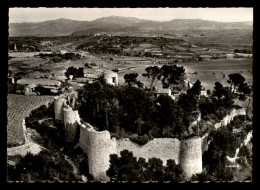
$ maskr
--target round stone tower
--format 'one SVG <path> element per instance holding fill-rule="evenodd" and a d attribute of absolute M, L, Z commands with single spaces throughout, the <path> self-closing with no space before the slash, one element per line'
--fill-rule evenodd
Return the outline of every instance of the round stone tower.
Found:
<path fill-rule="evenodd" d="M 88 142 L 88 147 L 87 149 L 88 153 L 88 157 L 89 173 L 92 174 L 95 179 L 103 181 L 108 181 L 109 179 L 107 175 L 106 176 L 106 172 L 109 168 L 110 164 L 110 155 L 113 154 L 117 154 L 116 139 L 114 138 L 111 139 L 110 134 L 108 131 L 102 131 L 98 132 L 93 129 L 87 129 L 88 131 L 88 137 L 85 138 Z"/>
<path fill-rule="evenodd" d="M 180 152 L 180 164 L 184 172 L 185 177 L 189 180 L 192 176 L 194 174 L 198 174 L 202 172 L 202 151 L 201 146 L 202 148 L 201 142 L 202 144 L 202 139 L 199 137 L 194 137 L 184 140 L 181 141 Z"/>
<path fill-rule="evenodd" d="M 78 123 L 80 123 L 80 118 L 77 110 L 73 111 L 71 107 L 66 107 L 68 108 L 63 108 L 64 118 L 64 123 L 66 139 L 67 142 L 74 143 L 77 139 Z"/>
<path fill-rule="evenodd" d="M 118 74 L 116 72 L 110 71 L 106 70 L 108 71 L 105 71 L 103 72 L 104 76 L 105 79 L 108 84 L 115 85 L 115 86 L 118 85 Z"/>
<path fill-rule="evenodd" d="M 63 111 L 65 99 L 63 98 L 64 97 L 58 96 L 54 98 L 54 108 L 55 116 L 55 120 L 58 120 L 63 121 Z"/>

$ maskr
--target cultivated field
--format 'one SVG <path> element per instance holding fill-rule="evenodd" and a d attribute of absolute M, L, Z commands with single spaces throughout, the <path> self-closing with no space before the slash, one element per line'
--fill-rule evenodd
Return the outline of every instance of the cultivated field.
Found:
<path fill-rule="evenodd" d="M 203 86 L 207 89 L 211 89 L 212 90 L 214 88 L 215 82 L 219 82 L 226 86 L 227 85 L 231 85 L 227 83 L 229 73 L 230 74 L 235 73 L 239 73 L 245 77 L 246 81 L 250 84 L 252 84 L 253 79 L 252 70 L 252 59 L 221 59 L 219 60 L 206 61 L 200 62 L 181 63 L 177 64 L 185 67 L 186 73 L 186 77 L 190 79 L 191 82 L 196 82 L 196 80 L 200 80 L 201 81 Z M 197 72 L 197 74 L 195 75 L 190 73 Z M 225 78 L 222 76 L 225 75 Z"/>
<path fill-rule="evenodd" d="M 12 94 L 8 94 L 7 99 L 7 106 L 8 104 L 7 115 L 8 119 L 7 126 L 7 140 L 8 146 L 11 145 L 19 145 L 24 143 L 25 139 L 23 129 L 23 119 L 34 109 L 44 104 L 48 104 L 48 103 L 53 101 L 55 97 L 51 96 L 29 96 Z"/>
<path fill-rule="evenodd" d="M 206 90 L 208 89 L 212 90 L 215 86 L 215 82 L 219 82 L 226 86 L 231 85 L 227 83 L 228 75 L 234 73 L 241 73 L 249 84 L 252 84 L 253 79 L 252 70 L 252 59 L 221 59 L 217 60 L 205 61 L 200 62 L 196 62 L 178 63 L 179 66 L 184 66 L 186 74 L 185 77 L 193 83 L 197 81 L 195 80 L 200 80 L 202 84 Z M 124 78 L 123 78 L 125 74 L 135 72 L 139 74 L 138 80 L 141 80 L 143 83 L 148 84 L 147 78 L 143 77 L 141 73 L 144 73 L 147 66 L 154 66 L 154 64 L 143 65 L 131 64 L 127 64 L 129 65 L 117 66 L 119 70 L 119 83 L 122 84 L 124 83 Z M 190 74 L 197 71 L 197 74 Z M 161 83 L 154 83 L 158 85 Z M 162 66 L 161 64 L 156 66 Z M 225 78 L 222 76 L 225 75 Z"/>

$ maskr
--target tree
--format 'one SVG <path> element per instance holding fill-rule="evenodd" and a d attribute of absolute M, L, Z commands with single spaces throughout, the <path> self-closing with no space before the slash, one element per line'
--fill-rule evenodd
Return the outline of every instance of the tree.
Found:
<path fill-rule="evenodd" d="M 161 72 L 162 82 L 163 88 L 167 88 L 176 89 L 179 84 L 180 86 L 180 83 L 183 87 L 184 83 L 184 78 L 185 70 L 182 66 L 172 65 L 163 65 L 161 68 Z"/>
<path fill-rule="evenodd" d="M 165 95 L 161 95 L 156 99 L 155 104 L 156 102 L 156 113 L 154 117 L 156 121 L 157 124 L 161 130 L 161 132 L 167 128 L 168 128 L 167 132 L 165 135 L 169 137 L 175 133 L 173 132 L 176 125 L 175 123 L 176 119 L 176 106 L 177 106 L 175 102 L 173 101 L 171 97 Z"/>
<path fill-rule="evenodd" d="M 215 176 L 217 180 L 225 181 L 230 180 L 232 180 L 233 176 L 232 175 L 226 166 L 227 162 L 226 157 L 228 154 L 229 156 L 234 155 L 237 146 L 238 147 L 239 147 L 241 143 L 238 139 L 236 135 L 232 132 L 232 129 L 222 127 L 221 129 L 211 131 L 209 135 L 211 139 L 213 139 L 210 144 L 209 147 L 208 151 L 204 153 L 203 157 L 203 161 L 204 165 L 208 167 L 208 171 L 210 175 L 214 175 Z"/>
<path fill-rule="evenodd" d="M 78 69 L 73 67 L 69 67 L 66 71 L 65 74 L 68 79 L 70 75 L 73 75 L 73 79 L 80 77 L 84 77 L 84 73 L 83 68 L 78 68 Z"/>
<path fill-rule="evenodd" d="M 148 78 L 150 81 L 150 89 L 153 89 L 153 84 L 156 79 L 158 79 L 159 81 L 160 77 L 161 71 L 159 67 L 157 66 L 152 66 L 148 67 L 145 69 L 146 73 L 143 73 L 143 76 Z"/>
<path fill-rule="evenodd" d="M 231 88 L 225 87 L 221 84 L 222 83 L 216 82 L 214 88 L 214 89 L 211 96 L 212 96 L 213 100 L 217 105 L 219 107 L 221 106 L 229 108 L 232 104 L 233 106 L 235 96 L 234 95 L 230 89 Z"/>
<path fill-rule="evenodd" d="M 203 118 L 207 115 L 211 114 L 215 114 L 216 112 L 216 106 L 210 99 L 210 98 L 203 96 L 204 97 L 200 98 L 199 103 L 199 107 L 201 114 L 201 118 Z"/>
<path fill-rule="evenodd" d="M 235 74 L 230 74 L 228 75 L 229 79 L 227 82 L 231 84 L 230 88 L 231 88 L 233 93 L 237 91 L 240 86 L 243 85 L 244 81 L 245 83 L 245 78 L 239 73 L 233 73 Z"/>
<path fill-rule="evenodd" d="M 193 95 L 197 97 L 199 97 L 200 94 L 203 86 L 202 86 L 200 81 L 198 79 L 191 88 L 192 89 L 188 89 L 187 92 L 187 94 L 189 94 Z"/>
<path fill-rule="evenodd" d="M 84 113 L 86 118 L 88 122 L 95 123 L 101 129 L 109 129 L 109 119 L 114 119 L 113 115 L 114 111 L 110 111 L 116 109 L 116 103 L 115 105 L 116 97 L 116 89 L 114 86 L 107 84 L 105 80 L 103 75 L 101 75 L 96 82 L 92 83 L 87 83 L 79 92 L 79 100 L 83 101 L 83 105 L 80 110 L 84 109 Z"/>
<path fill-rule="evenodd" d="M 125 81 L 128 85 L 129 86 L 135 86 L 135 85 L 141 88 L 143 87 L 143 83 L 139 81 L 137 81 L 138 73 L 128 73 L 130 74 L 125 74 L 124 77 Z"/>
<path fill-rule="evenodd" d="M 197 111 L 198 107 L 198 100 L 194 95 L 190 94 L 186 94 L 182 93 L 179 98 L 177 103 L 182 109 L 184 113 L 188 115 L 194 111 Z"/>

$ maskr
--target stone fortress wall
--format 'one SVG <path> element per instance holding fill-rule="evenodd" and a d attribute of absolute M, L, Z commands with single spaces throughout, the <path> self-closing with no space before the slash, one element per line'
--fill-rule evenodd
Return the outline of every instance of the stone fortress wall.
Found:
<path fill-rule="evenodd" d="M 225 126 L 231 122 L 235 116 L 240 115 L 246 115 L 246 109 L 244 108 L 235 109 L 233 108 L 230 113 L 231 114 L 226 115 L 221 121 L 215 124 L 215 128 L 217 129 L 223 126 Z"/>
<path fill-rule="evenodd" d="M 155 138 L 144 145 L 140 145 L 127 138 L 117 140 L 111 137 L 109 131 L 97 131 L 89 124 L 82 124 L 77 110 L 73 111 L 70 107 L 65 104 L 65 100 L 62 96 L 55 98 L 55 119 L 59 120 L 63 118 L 66 136 L 66 140 L 69 142 L 73 142 L 78 141 L 78 146 L 87 154 L 88 158 L 89 173 L 97 180 L 105 181 L 109 180 L 105 172 L 109 169 L 110 162 L 109 162 L 111 153 L 120 156 L 120 152 L 125 149 L 132 151 L 135 157 L 142 157 L 147 160 L 152 157 L 159 158 L 166 164 L 167 160 L 171 159 L 175 160 L 176 164 L 180 164 L 184 172 L 187 179 L 190 179 L 193 174 L 198 174 L 202 172 L 202 152 L 204 141 L 208 138 L 204 137 L 194 137 L 180 141 L 178 139 L 168 138 Z M 234 110 L 227 116 L 223 120 L 221 125 L 228 123 L 236 115 L 246 114 L 244 109 L 240 109 L 238 110 Z M 76 139 L 76 130 L 80 130 L 78 139 Z M 64 101 L 60 100 L 64 99 Z"/>
<path fill-rule="evenodd" d="M 180 142 L 178 139 L 168 138 L 155 138 L 144 145 L 140 145 L 136 143 L 135 143 L 128 138 L 125 138 L 117 140 L 117 154 L 119 155 L 122 150 L 126 149 L 133 152 L 133 155 L 138 158 L 141 157 L 145 158 L 147 160 L 150 158 L 154 157 L 162 159 L 164 166 L 167 162 L 167 160 L 171 159 L 175 160 L 176 164 L 180 164 Z"/>
<path fill-rule="evenodd" d="M 132 141 L 128 138 L 119 139 L 111 138 L 109 131 L 96 131 L 90 124 L 82 124 L 77 110 L 74 111 L 66 105 L 64 97 L 57 97 L 55 100 L 55 119 L 59 120 L 63 118 L 66 137 L 67 142 L 74 142 L 78 140 L 78 144 L 88 157 L 89 173 L 92 174 L 95 179 L 107 181 L 108 179 L 106 172 L 109 168 L 110 162 L 109 162 L 111 153 L 120 156 L 120 152 L 125 149 L 132 151 L 135 157 L 142 157 L 147 160 L 153 157 L 162 159 L 164 166 L 168 160 L 171 159 L 175 160 L 176 164 L 182 164 L 188 179 L 192 174 L 201 173 L 202 171 L 202 164 L 201 141 L 201 137 L 193 138 L 187 141 L 190 147 L 188 149 L 186 143 L 183 143 L 177 139 L 169 138 L 155 138 L 144 145 L 140 145 Z M 80 130 L 79 139 L 76 139 L 76 130 Z M 196 166 L 191 167 L 195 162 Z M 190 150 L 193 153 L 189 153 Z"/>

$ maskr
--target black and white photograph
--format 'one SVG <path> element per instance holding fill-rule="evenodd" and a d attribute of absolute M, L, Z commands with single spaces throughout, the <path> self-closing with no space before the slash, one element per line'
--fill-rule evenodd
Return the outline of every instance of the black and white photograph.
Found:
<path fill-rule="evenodd" d="M 220 182 L 224 183 L 237 182 L 252 182 L 253 128 L 253 7 L 220 7 L 216 8 L 204 7 L 195 8 L 179 7 L 138 8 L 42 7 L 11 7 L 8 14 L 8 48 L 7 121 L 6 131 L 7 137 L 7 183 L 26 182 L 54 183 L 73 182 L 87 183 L 100 182 L 105 183 L 116 182 L 167 183 L 172 182 L 179 183 L 192 182 L 197 183 Z"/>

